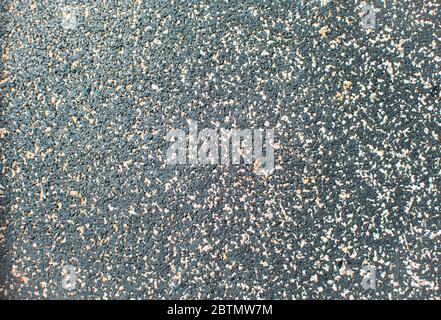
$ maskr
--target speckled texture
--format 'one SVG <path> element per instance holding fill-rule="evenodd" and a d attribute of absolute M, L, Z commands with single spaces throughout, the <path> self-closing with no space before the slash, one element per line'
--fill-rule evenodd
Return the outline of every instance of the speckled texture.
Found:
<path fill-rule="evenodd" d="M 440 197 L 440 64 L 439 1 L 370 1 L 378 9 L 375 30 L 360 27 L 361 2 L 353 1 L 128 1 L 66 1 L 8 0 L 9 35 L 2 40 L 3 64 L 0 133 L 1 144 L 0 295 L 6 299 L 91 298 L 95 299 L 230 298 L 298 299 L 309 298 L 411 298 L 440 299 L 441 202 Z M 275 130 L 275 172 L 270 176 L 256 176 L 249 165 L 166 166 L 166 132 L 172 128 L 186 128 L 188 119 L 198 121 L 201 128 L 271 128 Z M 66 265 L 77 267 L 78 285 L 75 290 L 63 290 L 61 270 Z M 377 267 L 377 289 L 363 289 L 361 269 L 368 264 Z M 70 5 L 78 19 L 63 20 L 64 5 Z"/>

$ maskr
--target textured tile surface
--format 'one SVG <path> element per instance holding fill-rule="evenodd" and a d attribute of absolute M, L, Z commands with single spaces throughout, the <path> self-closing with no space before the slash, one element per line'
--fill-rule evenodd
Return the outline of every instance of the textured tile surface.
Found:
<path fill-rule="evenodd" d="M 323 298 L 441 298 L 440 279 L 441 222 L 440 211 L 440 41 L 438 1 L 370 1 L 376 9 L 375 29 L 365 29 L 360 23 L 363 3 L 355 1 L 89 1 L 9 0 L 1 15 L 8 18 L 9 33 L 3 40 L 0 123 L 1 190 L 0 247 L 0 296 L 7 299 L 102 298 L 254 298 L 277 299 Z M 170 166 L 165 165 L 166 133 L 171 128 L 186 128 L 188 119 L 198 121 L 200 128 L 271 128 L 275 130 L 275 172 L 270 176 L 255 176 L 250 165 Z M 73 291 L 62 288 L 62 268 L 74 266 L 78 283 Z M 375 289 L 364 290 L 362 268 L 369 265 L 377 268 Z"/>

